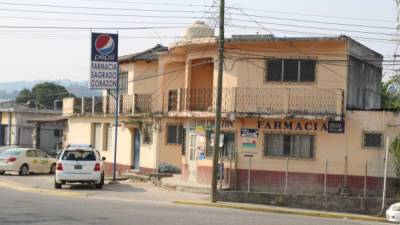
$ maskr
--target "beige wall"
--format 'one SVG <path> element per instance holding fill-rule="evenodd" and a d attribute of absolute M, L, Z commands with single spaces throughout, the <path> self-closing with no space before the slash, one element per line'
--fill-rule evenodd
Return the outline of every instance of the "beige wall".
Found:
<path fill-rule="evenodd" d="M 315 157 L 312 159 L 290 158 L 288 165 L 289 171 L 295 172 L 312 173 L 325 173 L 326 160 L 328 163 L 328 174 L 339 174 L 356 175 L 361 176 L 365 175 L 366 161 L 368 165 L 368 176 L 383 176 L 384 164 L 385 148 L 377 149 L 367 149 L 362 146 L 363 131 L 376 132 L 382 132 L 385 140 L 387 136 L 392 140 L 400 134 L 400 127 L 389 126 L 391 125 L 400 124 L 400 117 L 395 114 L 390 112 L 368 111 L 349 111 L 346 118 L 346 129 L 344 134 L 329 133 L 325 130 L 319 130 L 324 121 L 308 121 L 306 122 L 317 123 L 318 130 L 305 131 L 304 126 L 305 120 L 286 120 L 286 121 L 300 122 L 304 129 L 300 131 L 291 131 L 283 129 L 270 129 L 259 128 L 259 136 L 257 140 L 257 147 L 254 149 L 256 153 L 252 160 L 251 168 L 255 170 L 286 171 L 286 165 L 288 158 L 284 157 L 276 157 L 264 156 L 263 152 L 264 144 L 264 133 L 312 134 L 315 135 Z M 248 158 L 243 157 L 243 153 L 252 149 L 241 147 L 240 128 L 258 128 L 257 121 L 285 121 L 285 120 L 265 119 L 247 119 L 243 120 L 235 121 L 234 127 L 222 130 L 229 131 L 234 131 L 236 134 L 236 150 L 238 154 L 238 160 L 237 165 L 239 169 L 248 169 Z M 393 159 L 390 154 L 389 159 L 389 176 L 395 177 Z M 199 166 L 211 166 L 211 159 L 197 161 Z M 187 160 L 183 158 L 182 163 L 187 165 Z M 230 161 L 226 161 L 226 168 Z"/>

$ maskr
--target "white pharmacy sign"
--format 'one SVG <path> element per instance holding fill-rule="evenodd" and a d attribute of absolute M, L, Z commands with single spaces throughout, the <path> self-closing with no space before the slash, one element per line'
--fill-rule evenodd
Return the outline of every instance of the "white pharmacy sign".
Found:
<path fill-rule="evenodd" d="M 118 34 L 92 33 L 91 42 L 91 66 L 89 88 L 92 89 L 117 89 L 118 64 Z"/>

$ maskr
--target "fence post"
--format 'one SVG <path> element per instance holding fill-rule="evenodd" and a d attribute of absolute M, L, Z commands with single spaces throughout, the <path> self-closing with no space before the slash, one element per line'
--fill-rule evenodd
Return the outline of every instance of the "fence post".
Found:
<path fill-rule="evenodd" d="M 364 188 L 363 197 L 366 198 L 367 194 L 367 184 L 368 168 L 368 164 L 366 159 L 365 165 L 365 169 L 364 182 Z"/>
<path fill-rule="evenodd" d="M 251 180 L 251 158 L 253 157 L 249 156 L 248 159 L 249 157 L 248 170 L 248 192 L 250 192 Z"/>
<path fill-rule="evenodd" d="M 95 112 L 95 96 L 92 96 L 92 114 L 96 113 Z"/>
<path fill-rule="evenodd" d="M 288 179 L 288 170 L 289 162 L 289 158 L 287 158 L 286 163 L 286 167 L 285 180 L 284 193 L 287 194 Z"/>
<path fill-rule="evenodd" d="M 348 158 L 349 157 L 345 156 L 345 160 L 344 171 L 344 186 L 347 186 L 347 180 L 348 166 Z"/>
<path fill-rule="evenodd" d="M 84 114 L 85 112 L 85 97 L 81 97 L 81 114 Z"/>
<path fill-rule="evenodd" d="M 328 164 L 328 159 L 325 160 L 325 164 L 324 179 L 324 194 L 322 195 L 326 196 L 327 192 L 327 180 Z"/>

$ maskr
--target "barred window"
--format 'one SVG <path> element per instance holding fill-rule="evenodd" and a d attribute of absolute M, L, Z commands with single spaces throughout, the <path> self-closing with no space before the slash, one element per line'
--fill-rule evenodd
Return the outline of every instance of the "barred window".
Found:
<path fill-rule="evenodd" d="M 383 146 L 383 134 L 379 132 L 364 132 L 363 135 L 363 147 L 366 148 L 372 148 L 381 149 Z"/>
<path fill-rule="evenodd" d="M 143 129 L 143 144 L 152 144 L 153 138 L 153 133 L 152 124 L 150 123 L 146 124 L 146 122 Z"/>
<path fill-rule="evenodd" d="M 181 124 L 167 124 L 167 144 L 182 144 L 183 138 L 183 125 Z"/>
<path fill-rule="evenodd" d="M 120 72 L 119 82 L 120 88 L 120 93 L 121 95 L 125 95 L 128 94 L 128 72 Z"/>
<path fill-rule="evenodd" d="M 267 68 L 266 73 L 266 81 L 279 82 L 315 82 L 315 76 L 316 60 L 294 59 L 275 59 L 273 60 L 267 60 L 266 63 Z"/>
<path fill-rule="evenodd" d="M 315 135 L 299 134 L 264 134 L 264 155 L 267 156 L 295 157 L 298 158 L 314 158 L 315 150 Z"/>

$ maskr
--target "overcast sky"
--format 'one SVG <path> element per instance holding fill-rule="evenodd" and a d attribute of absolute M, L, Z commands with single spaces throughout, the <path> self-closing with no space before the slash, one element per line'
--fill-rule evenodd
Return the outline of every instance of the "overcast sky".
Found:
<path fill-rule="evenodd" d="M 149 0 L 11 0 L 0 0 L 0 82 L 11 81 L 45 79 L 60 79 L 87 80 L 89 76 L 90 28 L 115 28 L 108 30 L 93 29 L 93 31 L 101 31 L 118 32 L 120 36 L 119 51 L 121 55 L 144 50 L 158 43 L 167 45 L 179 39 L 185 33 L 183 28 L 200 19 L 215 27 L 216 7 L 206 7 L 214 4 L 212 0 Z M 227 36 L 234 34 L 267 34 L 271 32 L 277 36 L 328 36 L 344 34 L 352 37 L 385 56 L 388 61 L 396 49 L 395 33 L 397 10 L 394 0 L 336 0 L 332 1 L 320 0 L 226 0 L 227 7 Z M 34 27 L 74 27 L 82 30 L 54 29 L 34 29 Z M 128 27 L 158 27 L 160 28 L 134 30 L 116 29 Z M 385 69 L 384 74 L 391 71 Z M 24 26 L 30 28 L 20 29 Z"/>

